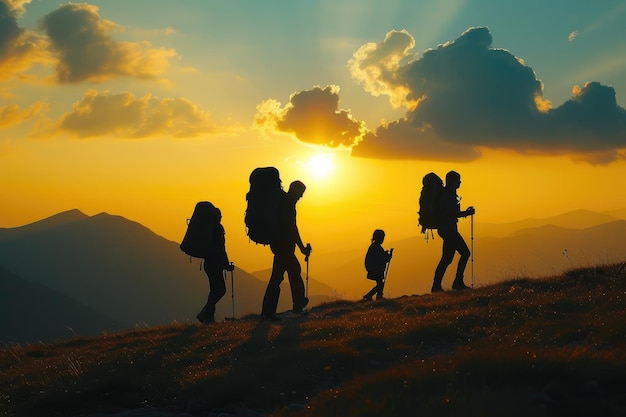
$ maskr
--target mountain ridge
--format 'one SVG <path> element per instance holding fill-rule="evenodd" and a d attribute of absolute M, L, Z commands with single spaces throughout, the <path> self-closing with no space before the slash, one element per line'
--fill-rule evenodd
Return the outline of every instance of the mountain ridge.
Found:
<path fill-rule="evenodd" d="M 41 284 L 90 307 L 126 327 L 157 324 L 172 321 L 193 322 L 196 314 L 206 300 L 209 285 L 197 259 L 190 265 L 190 259 L 179 250 L 178 243 L 159 236 L 140 223 L 103 212 L 90 217 L 78 210 L 69 210 L 31 224 L 12 229 L 0 229 L 0 265 L 27 281 Z M 617 220 L 584 229 L 569 229 L 548 224 L 515 232 L 503 238 L 491 237 L 478 234 L 473 242 L 475 255 L 466 272 L 466 283 L 474 277 L 477 286 L 518 276 L 539 277 L 594 263 L 605 263 L 626 258 L 626 250 L 618 237 L 626 233 L 626 222 Z M 435 232 L 435 240 L 424 244 L 422 234 L 390 243 L 384 247 L 395 247 L 385 289 L 388 296 L 394 296 L 429 293 L 432 280 L 432 273 L 440 255 L 441 241 Z M 328 257 L 322 252 L 315 254 L 314 274 L 310 275 L 311 306 L 337 298 L 359 298 L 372 287 L 372 281 L 366 280 L 363 264 L 364 251 L 345 251 Z M 227 274 L 227 294 L 218 305 L 218 319 L 232 317 L 232 291 L 234 286 L 235 316 L 258 312 L 270 270 L 266 269 L 250 274 L 236 266 L 233 285 L 231 274 Z M 280 298 L 279 311 L 291 309 L 289 295 Z M 468 222 L 460 221 L 459 226 L 469 245 Z M 455 272 L 452 265 L 444 279 L 444 287 L 452 280 L 448 277 Z M 604 216 L 588 216 L 603 221 L 610 219 Z M 574 218 L 575 210 L 564 218 Z M 325 278 L 316 281 L 315 276 Z"/>
<path fill-rule="evenodd" d="M 169 241 L 137 222 L 103 212 L 93 216 L 85 216 L 79 211 L 71 210 L 19 228 L 19 231 L 0 229 L 0 263 L 5 269 L 27 281 L 43 285 L 92 308 L 127 328 L 139 325 L 155 325 L 174 321 L 193 322 L 197 313 L 205 303 L 208 293 L 208 282 L 204 271 L 200 271 L 200 259 L 190 264 L 190 258 L 181 251 L 177 242 Z M 227 293 L 217 306 L 216 318 L 220 320 L 233 315 L 232 296 L 234 288 L 235 299 L 234 314 L 238 316 L 260 310 L 266 283 L 237 267 L 233 275 L 227 274 Z M 319 293 L 323 285 L 312 286 L 314 303 L 330 299 L 330 294 Z M 291 297 L 282 297 L 279 308 L 291 309 Z"/>

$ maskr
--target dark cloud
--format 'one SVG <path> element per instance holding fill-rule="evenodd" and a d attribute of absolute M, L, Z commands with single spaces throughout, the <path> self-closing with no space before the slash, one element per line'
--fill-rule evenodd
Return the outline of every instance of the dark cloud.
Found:
<path fill-rule="evenodd" d="M 283 107 L 277 102 L 270 99 L 259 106 L 254 122 L 259 126 L 293 134 L 300 140 L 306 143 L 336 147 L 342 146 L 347 147 L 352 146 L 360 140 L 365 132 L 363 122 L 355 120 L 348 110 L 339 110 L 339 88 L 335 86 L 328 86 L 324 88 L 314 87 L 313 89 L 299 92 L 292 95 L 288 104 Z"/>
<path fill-rule="evenodd" d="M 51 42 L 53 52 L 58 56 L 57 77 L 60 83 L 74 83 L 84 81 L 102 81 L 118 76 L 128 76 L 140 78 L 152 78 L 160 74 L 167 68 L 169 59 L 176 55 L 171 49 L 154 49 L 147 43 L 119 42 L 114 40 L 110 34 L 119 29 L 113 22 L 100 18 L 97 7 L 92 5 L 67 3 L 44 17 L 43 26 Z"/>
<path fill-rule="evenodd" d="M 567 153 L 592 162 L 606 162 L 618 157 L 620 148 L 626 148 L 626 115 L 624 109 L 617 105 L 613 88 L 594 83 L 575 89 L 574 97 L 559 107 L 552 110 L 551 103 L 543 98 L 543 85 L 529 66 L 506 50 L 491 48 L 492 38 L 487 28 L 471 28 L 456 40 L 427 51 L 417 60 L 411 55 L 412 37 L 406 32 L 391 31 L 382 43 L 365 45 L 356 52 L 349 64 L 353 77 L 362 83 L 366 89 L 374 94 L 388 94 L 393 105 L 403 105 L 409 110 L 401 121 L 380 127 L 352 149 L 354 155 L 385 158 L 403 154 L 405 158 L 430 159 L 437 154 L 442 159 L 476 158 L 480 147 L 511 149 L 522 152 Z M 451 153 L 444 152 L 447 146 Z"/>
<path fill-rule="evenodd" d="M 142 97 L 135 97 L 132 93 L 126 92 L 114 94 L 89 89 L 80 102 L 75 103 L 72 111 L 63 115 L 57 123 L 56 133 L 65 132 L 77 137 L 84 138 L 103 136 L 111 136 L 127 138 L 141 138 L 154 136 L 195 137 L 206 134 L 229 131 L 229 129 L 217 127 L 212 121 L 209 114 L 199 109 L 195 104 L 185 99 L 159 99 L 148 94 Z"/>
<path fill-rule="evenodd" d="M 39 63 L 44 64 L 49 62 L 49 56 L 45 52 L 46 43 L 44 39 L 29 31 L 20 28 L 17 22 L 17 18 L 23 10 L 21 2 L 17 1 L 10 2 L 0 0 L 0 81 L 5 81 L 12 78 L 17 74 L 23 73 L 35 64 Z"/>
<path fill-rule="evenodd" d="M 428 126 L 418 129 L 413 126 L 405 119 L 401 119 L 378 128 L 375 132 L 367 133 L 359 144 L 352 148 L 352 155 L 358 157 L 370 157 L 374 154 L 377 158 L 388 159 L 415 159 L 415 155 L 419 155 L 419 159 L 426 160 L 445 160 L 461 162 L 475 159 L 480 156 L 480 152 L 472 147 L 461 144 L 447 143 L 439 140 L 435 132 Z"/>
<path fill-rule="evenodd" d="M 23 31 L 18 26 L 15 14 L 10 10 L 8 4 L 0 0 L 0 58 L 6 59 L 9 52 L 12 52 L 13 48 Z"/>

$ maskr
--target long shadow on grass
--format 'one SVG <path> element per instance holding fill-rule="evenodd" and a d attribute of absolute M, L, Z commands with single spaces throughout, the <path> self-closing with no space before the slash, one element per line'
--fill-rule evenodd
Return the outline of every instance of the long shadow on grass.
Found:
<path fill-rule="evenodd" d="M 224 375 L 210 377 L 200 382 L 194 387 L 196 402 L 193 412 L 226 410 L 243 406 L 248 408 L 270 410 L 281 404 L 294 401 L 305 401 L 303 387 L 308 386 L 309 376 L 306 371 L 304 352 L 299 349 L 301 342 L 300 321 L 295 319 L 278 323 L 259 322 L 252 329 L 247 340 L 234 348 L 231 356 L 216 362 L 215 366 L 219 368 L 227 368 L 228 372 Z"/>

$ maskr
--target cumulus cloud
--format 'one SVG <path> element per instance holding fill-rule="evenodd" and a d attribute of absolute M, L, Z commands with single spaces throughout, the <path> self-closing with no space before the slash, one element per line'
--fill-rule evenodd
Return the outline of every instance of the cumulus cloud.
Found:
<path fill-rule="evenodd" d="M 406 85 L 394 81 L 402 63 L 414 56 L 411 52 L 415 45 L 415 40 L 406 30 L 389 32 L 381 43 L 368 43 L 362 46 L 353 54 L 353 58 L 348 62 L 348 66 L 354 79 L 361 82 L 366 91 L 375 96 L 388 95 L 392 104 L 396 107 L 403 105 L 413 108 L 415 103 L 407 102 L 406 98 L 409 92 Z"/>
<path fill-rule="evenodd" d="M 6 0 L 0 0 L 0 82 L 9 80 L 18 74 L 22 74 L 36 64 L 45 64 L 51 62 L 49 54 L 46 51 L 47 42 L 44 38 L 32 32 L 19 27 L 17 19 L 24 11 L 23 6 L 30 1 Z"/>
<path fill-rule="evenodd" d="M 614 88 L 590 82 L 581 88 L 575 88 L 572 99 L 555 109 L 543 96 L 543 85 L 529 66 L 506 50 L 491 48 L 492 37 L 487 28 L 470 28 L 456 40 L 426 51 L 421 57 L 412 55 L 413 39 L 407 31 L 391 31 L 381 43 L 365 45 L 357 50 L 349 64 L 353 77 L 363 84 L 365 89 L 375 95 L 382 94 L 389 95 L 391 104 L 406 106 L 406 116 L 399 121 L 381 126 L 353 147 L 353 155 L 380 158 L 398 157 L 420 159 L 473 159 L 480 155 L 479 148 L 502 148 L 525 152 L 567 153 L 592 162 L 606 162 L 618 157 L 620 148 L 626 148 L 626 116 L 623 108 L 616 105 Z"/>
<path fill-rule="evenodd" d="M 113 39 L 112 34 L 120 29 L 115 23 L 100 17 L 98 7 L 93 5 L 69 3 L 61 6 L 44 17 L 42 25 L 51 43 L 51 50 L 58 59 L 56 74 L 58 81 L 62 83 L 75 83 L 85 81 L 101 82 L 117 76 L 126 76 L 146 79 L 153 78 L 163 73 L 169 65 L 169 60 L 176 55 L 175 50 L 163 48 L 154 48 L 147 42 L 120 42 Z"/>
<path fill-rule="evenodd" d="M 227 131 L 212 122 L 210 114 L 198 108 L 198 106 L 186 99 L 180 98 L 176 99 L 170 98 L 160 99 L 149 94 L 142 97 L 136 97 L 132 93 L 126 92 L 115 94 L 93 90 L 89 90 L 80 101 L 75 103 L 71 112 L 64 114 L 56 123 L 56 133 L 68 133 L 76 137 L 83 138 L 102 136 L 112 136 L 126 138 L 140 138 L 152 136 L 195 137 L 202 135 Z"/>
<path fill-rule="evenodd" d="M 256 126 L 294 134 L 300 141 L 311 144 L 335 147 L 351 147 L 361 140 L 365 132 L 364 123 L 353 118 L 349 110 L 339 110 L 339 86 L 328 86 L 324 88 L 317 86 L 312 89 L 299 92 L 291 95 L 289 103 L 282 107 L 280 103 L 274 100 L 267 100 L 259 105 L 255 117 Z"/>
<path fill-rule="evenodd" d="M 9 10 L 17 16 L 21 16 L 25 11 L 25 5 L 31 3 L 31 0 L 3 0 Z"/>

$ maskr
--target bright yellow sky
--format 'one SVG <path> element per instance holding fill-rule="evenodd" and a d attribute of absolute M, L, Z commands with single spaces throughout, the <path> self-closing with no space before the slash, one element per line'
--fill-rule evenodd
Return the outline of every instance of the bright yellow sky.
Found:
<path fill-rule="evenodd" d="M 239 266 L 251 272 L 270 267 L 269 249 L 247 242 L 243 220 L 249 173 L 257 166 L 276 166 L 285 186 L 297 178 L 309 186 L 298 206 L 301 233 L 317 253 L 362 249 L 375 228 L 384 228 L 388 243 L 418 234 L 416 211 L 422 176 L 431 170 L 443 177 L 451 168 L 462 174 L 462 206 L 475 205 L 477 222 L 507 222 L 529 217 L 542 218 L 580 208 L 599 211 L 626 208 L 621 182 L 626 175 L 625 151 L 626 33 L 622 23 L 626 10 L 622 1 L 578 4 L 565 10 L 547 4 L 540 15 L 552 24 L 539 23 L 532 7 L 479 0 L 440 2 L 404 1 L 371 5 L 354 0 L 307 2 L 185 2 L 184 6 L 161 0 L 95 0 L 84 4 L 1 0 L 0 19 L 10 29 L 0 45 L 0 227 L 16 227 L 75 207 L 90 216 L 104 211 L 138 221 L 169 240 L 180 241 L 196 201 L 208 199 L 222 210 L 229 254 Z M 57 36 L 69 27 L 79 27 L 90 36 Z"/>
<path fill-rule="evenodd" d="M 418 234 L 416 210 L 422 175 L 432 169 L 442 176 L 452 168 L 462 174 L 462 206 L 473 205 L 477 208 L 476 222 L 508 222 L 529 217 L 542 218 L 580 208 L 601 211 L 626 207 L 626 197 L 614 184 L 626 174 L 623 164 L 600 166 L 573 162 L 565 157 L 529 157 L 489 151 L 478 163 L 431 163 L 411 161 L 381 161 L 351 157 L 344 151 L 321 149 L 292 142 L 278 146 L 268 141 L 250 141 L 264 144 L 251 149 L 241 146 L 241 156 L 228 145 L 230 137 L 209 144 L 195 140 L 176 141 L 165 139 L 154 141 L 47 141 L 23 147 L 1 165 L 1 187 L 3 191 L 2 227 L 18 226 L 76 207 L 90 216 L 103 211 L 137 221 L 170 240 L 179 241 L 185 231 L 185 219 L 190 216 L 196 201 L 208 199 L 222 209 L 229 253 L 239 266 L 252 271 L 267 268 L 269 250 L 248 242 L 243 223 L 249 174 L 254 167 L 271 165 L 279 168 L 285 187 L 292 180 L 301 179 L 308 187 L 303 199 L 298 203 L 299 220 L 302 236 L 318 251 L 358 250 L 368 240 L 372 230 L 382 227 L 387 233 L 387 241 L 391 242 Z M 321 156 L 326 157 L 325 175 L 320 174 L 312 161 Z"/>

